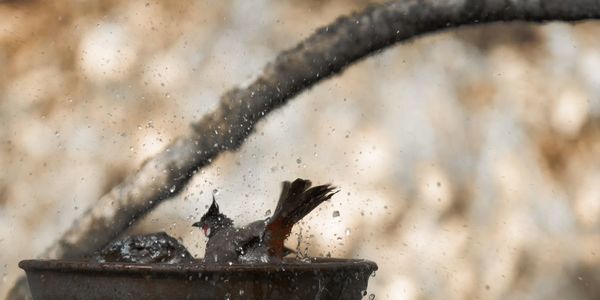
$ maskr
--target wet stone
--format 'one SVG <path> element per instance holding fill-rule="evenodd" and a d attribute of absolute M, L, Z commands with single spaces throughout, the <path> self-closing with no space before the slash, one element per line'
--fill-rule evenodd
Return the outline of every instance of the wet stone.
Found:
<path fill-rule="evenodd" d="M 115 262 L 138 263 L 160 263 L 171 264 L 190 263 L 194 261 L 193 256 L 187 251 L 185 247 L 174 238 L 163 232 L 159 232 L 145 235 L 133 235 L 113 242 L 95 255 L 94 259 L 98 262 Z"/>

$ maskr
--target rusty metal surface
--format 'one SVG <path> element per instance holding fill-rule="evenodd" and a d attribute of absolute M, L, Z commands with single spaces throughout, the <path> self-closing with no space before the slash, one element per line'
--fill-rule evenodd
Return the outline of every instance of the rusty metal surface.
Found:
<path fill-rule="evenodd" d="M 20 267 L 26 271 L 29 284 L 34 299 L 287 299 L 361 299 L 371 274 L 377 269 L 377 265 L 372 261 L 320 258 L 308 263 L 289 260 L 281 264 L 267 264 L 222 266 L 195 264 L 178 265 L 154 264 L 100 263 L 90 261 L 46 260 L 26 260 L 19 263 Z"/>

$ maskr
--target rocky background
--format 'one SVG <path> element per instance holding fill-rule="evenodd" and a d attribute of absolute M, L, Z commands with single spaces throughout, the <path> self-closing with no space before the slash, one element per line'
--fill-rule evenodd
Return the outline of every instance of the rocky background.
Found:
<path fill-rule="evenodd" d="M 559 23 L 536 26 L 529 24 L 498 24 L 442 32 L 399 45 L 360 62 L 341 75 L 317 85 L 268 117 L 238 152 L 225 154 L 197 175 L 182 194 L 164 203 L 131 229 L 130 233 L 165 231 L 181 240 L 196 257 L 203 256 L 205 237 L 190 224 L 201 216 L 214 192 L 223 210 L 240 225 L 269 214 L 275 205 L 282 181 L 306 176 L 316 183 L 333 182 L 342 190 L 295 229 L 289 245 L 308 255 L 371 259 L 380 266 L 367 291 L 378 299 L 596 299 L 600 298 L 600 125 L 600 22 L 587 22 L 574 25 Z M 180 133 L 189 129 L 189 123 L 215 107 L 220 95 L 232 87 L 248 83 L 279 52 L 290 47 L 340 15 L 365 8 L 367 1 L 140 1 L 0 1 L 0 299 L 22 273 L 16 262 L 39 255 L 96 199 Z"/>

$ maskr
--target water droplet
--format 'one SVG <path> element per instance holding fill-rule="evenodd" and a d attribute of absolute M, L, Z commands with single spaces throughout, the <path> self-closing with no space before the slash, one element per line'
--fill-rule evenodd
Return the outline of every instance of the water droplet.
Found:
<path fill-rule="evenodd" d="M 245 291 L 242 289 L 240 289 L 239 294 L 240 296 L 244 295 Z"/>
<path fill-rule="evenodd" d="M 369 300 L 374 300 L 375 298 L 375 294 L 370 294 L 369 296 Z"/>
<path fill-rule="evenodd" d="M 266 211 L 265 212 L 264 216 L 270 216 L 272 212 L 271 211 L 270 209 Z"/>
<path fill-rule="evenodd" d="M 351 229 L 350 228 L 346 228 L 345 230 L 345 234 L 346 236 L 350 236 L 351 232 Z"/>
<path fill-rule="evenodd" d="M 212 193 L 213 193 L 214 196 L 220 195 L 219 194 L 220 191 L 217 189 L 213 189 Z"/>
<path fill-rule="evenodd" d="M 176 186 L 174 185 L 172 185 L 169 190 L 170 193 L 174 193 L 176 189 Z"/>
<path fill-rule="evenodd" d="M 302 163 L 302 159 L 301 158 L 297 158 L 296 160 L 297 164 L 301 164 Z"/>
<path fill-rule="evenodd" d="M 336 211 L 333 212 L 332 217 L 335 218 L 340 216 L 340 212 L 336 210 Z"/>

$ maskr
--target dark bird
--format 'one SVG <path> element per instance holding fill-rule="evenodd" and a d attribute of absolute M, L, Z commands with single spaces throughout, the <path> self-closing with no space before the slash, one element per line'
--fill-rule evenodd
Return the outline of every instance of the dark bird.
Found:
<path fill-rule="evenodd" d="M 201 228 L 208 239 L 204 260 L 205 263 L 214 264 L 249 263 L 272 263 L 281 262 L 282 258 L 293 251 L 284 246 L 284 241 L 289 235 L 293 226 L 323 202 L 329 199 L 337 192 L 335 187 L 328 184 L 312 187 L 309 180 L 297 179 L 291 183 L 287 181 L 283 182 L 283 188 L 276 208 L 272 216 L 264 220 L 255 221 L 243 227 L 237 228 L 233 226 L 233 221 L 221 212 L 213 196 L 213 201 L 207 212 L 202 216 L 201 220 L 191 225 Z"/>
<path fill-rule="evenodd" d="M 148 264 L 152 263 L 175 264 L 190 263 L 194 261 L 193 257 L 181 243 L 176 239 L 163 232 L 158 232 L 144 235 L 134 235 L 112 242 L 98 253 L 94 257 L 97 262 L 115 262 L 138 263 Z"/>

